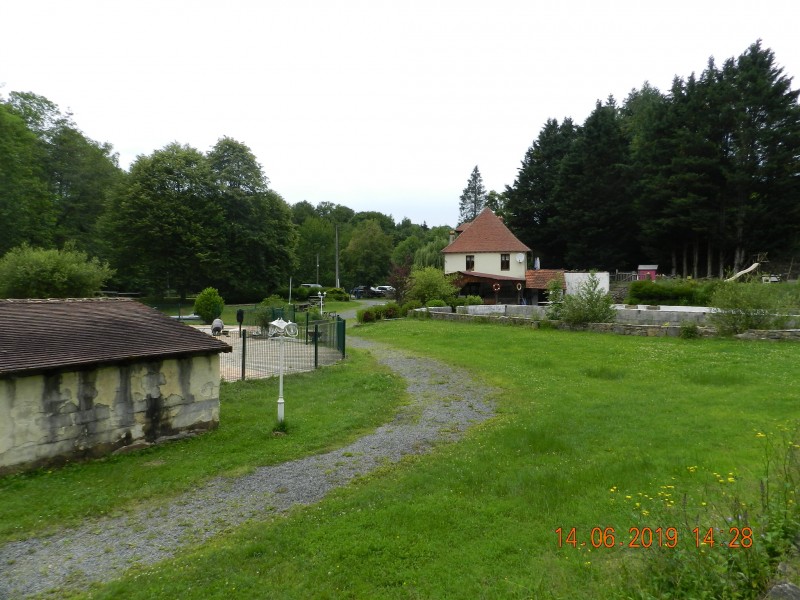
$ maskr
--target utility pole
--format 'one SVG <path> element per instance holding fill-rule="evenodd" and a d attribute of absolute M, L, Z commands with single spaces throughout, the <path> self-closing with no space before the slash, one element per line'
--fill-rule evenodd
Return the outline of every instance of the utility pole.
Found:
<path fill-rule="evenodd" d="M 335 287 L 338 288 L 340 287 L 339 272 L 339 246 L 338 227 L 338 223 L 335 226 Z"/>

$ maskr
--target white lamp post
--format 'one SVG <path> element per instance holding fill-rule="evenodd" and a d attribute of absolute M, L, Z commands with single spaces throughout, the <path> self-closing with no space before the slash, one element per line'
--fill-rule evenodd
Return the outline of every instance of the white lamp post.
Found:
<path fill-rule="evenodd" d="M 281 317 L 269 324 L 268 333 L 270 337 L 274 337 L 278 336 L 280 339 L 279 362 L 279 387 L 278 410 L 278 422 L 283 424 L 284 418 L 283 378 L 284 366 L 284 343 L 285 337 L 296 337 L 298 334 L 298 328 L 296 324 L 291 322 L 286 322 Z"/>

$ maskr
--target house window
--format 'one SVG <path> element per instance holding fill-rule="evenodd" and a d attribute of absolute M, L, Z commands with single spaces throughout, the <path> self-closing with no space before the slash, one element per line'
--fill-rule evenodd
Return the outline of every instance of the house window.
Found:
<path fill-rule="evenodd" d="M 474 269 L 474 255 L 466 255 L 466 270 L 469 271 L 473 271 Z"/>
<path fill-rule="evenodd" d="M 501 270 L 505 271 L 510 270 L 510 254 L 501 254 Z"/>

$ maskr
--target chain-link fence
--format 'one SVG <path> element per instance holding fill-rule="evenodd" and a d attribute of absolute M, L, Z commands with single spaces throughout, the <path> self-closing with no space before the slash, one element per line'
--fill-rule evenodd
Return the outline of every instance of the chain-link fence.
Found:
<path fill-rule="evenodd" d="M 308 371 L 341 360 L 345 355 L 345 321 L 336 315 L 327 315 L 323 320 L 310 320 L 307 314 L 294 314 L 294 309 L 275 309 L 271 312 L 244 311 L 241 326 L 230 330 L 225 340 L 233 347 L 233 352 L 220 354 L 220 373 L 223 380 L 230 381 L 248 378 L 264 378 L 278 375 L 280 368 L 281 343 L 284 351 L 284 373 Z M 296 337 L 269 336 L 268 322 L 280 318 L 291 322 L 295 316 L 300 317 L 297 322 L 299 332 Z"/>

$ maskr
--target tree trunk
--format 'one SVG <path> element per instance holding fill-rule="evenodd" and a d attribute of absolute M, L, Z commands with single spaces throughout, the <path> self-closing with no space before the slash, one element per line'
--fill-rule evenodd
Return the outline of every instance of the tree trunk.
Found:
<path fill-rule="evenodd" d="M 671 250 L 671 274 L 673 277 L 676 276 L 677 272 L 677 253 L 675 247 L 673 246 Z"/>
<path fill-rule="evenodd" d="M 696 237 L 693 243 L 693 249 L 692 247 L 693 255 L 692 259 L 693 264 L 692 271 L 692 276 L 694 279 L 698 279 L 699 256 L 699 243 Z"/>
<path fill-rule="evenodd" d="M 707 260 L 706 277 L 709 279 L 713 277 L 712 270 L 713 272 L 713 261 L 712 252 L 713 250 L 710 238 L 707 245 Z"/>
<path fill-rule="evenodd" d="M 719 277 L 720 279 L 724 279 L 724 252 L 722 248 L 720 248 L 719 251 Z"/>
<path fill-rule="evenodd" d="M 685 242 L 683 246 L 682 269 L 682 277 L 685 279 L 688 273 L 688 257 L 687 246 L 688 246 Z"/>

